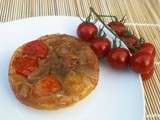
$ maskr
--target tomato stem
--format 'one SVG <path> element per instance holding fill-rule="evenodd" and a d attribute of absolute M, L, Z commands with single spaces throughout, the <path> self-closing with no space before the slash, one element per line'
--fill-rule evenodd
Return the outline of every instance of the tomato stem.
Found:
<path fill-rule="evenodd" d="M 95 11 L 91 6 L 90 9 L 93 13 L 103 25 L 105 28 L 106 28 L 113 34 L 117 37 L 116 33 L 113 31 L 112 30 L 109 26 L 107 26 L 97 13 Z"/>
<path fill-rule="evenodd" d="M 116 48 L 117 47 L 116 44 L 116 38 L 113 40 L 113 44 L 112 48 Z"/>
<path fill-rule="evenodd" d="M 87 16 L 85 20 L 83 20 L 79 15 L 80 20 L 84 23 L 91 23 L 92 12 L 90 11 L 88 16 Z M 98 21 L 95 19 L 95 21 L 93 21 L 94 24 Z"/>
<path fill-rule="evenodd" d="M 86 22 L 89 23 L 91 19 L 92 14 L 91 10 L 90 12 L 87 18 L 86 17 Z"/>
<path fill-rule="evenodd" d="M 127 16 L 123 16 L 121 20 L 118 22 L 125 23 L 126 19 L 124 18 Z"/>
<path fill-rule="evenodd" d="M 141 44 L 145 43 L 145 39 L 141 36 L 140 36 L 139 40 Z"/>
<path fill-rule="evenodd" d="M 106 37 L 106 34 L 103 29 L 104 29 L 104 25 L 101 29 L 99 26 L 99 30 L 97 34 L 97 37 L 102 39 Z"/>
<path fill-rule="evenodd" d="M 121 40 L 119 40 L 119 45 L 117 45 L 117 43 L 116 36 L 114 40 L 113 39 L 113 44 L 112 48 L 120 48 L 121 46 Z"/>
<path fill-rule="evenodd" d="M 116 16 L 110 15 L 98 15 L 101 17 L 109 17 L 114 18 L 117 23 L 118 19 Z"/>
<path fill-rule="evenodd" d="M 145 39 L 144 38 L 140 36 L 139 40 L 138 38 L 137 40 L 137 44 L 136 45 L 138 50 L 140 48 L 143 43 L 145 43 Z"/>
<path fill-rule="evenodd" d="M 109 30 L 114 36 L 122 41 L 127 47 L 129 49 L 132 51 L 136 51 L 134 50 L 137 49 L 130 46 L 122 39 L 108 26 L 107 26 L 103 20 L 101 18 L 97 12 L 91 7 L 90 6 L 90 11 L 95 15 L 105 28 Z"/>

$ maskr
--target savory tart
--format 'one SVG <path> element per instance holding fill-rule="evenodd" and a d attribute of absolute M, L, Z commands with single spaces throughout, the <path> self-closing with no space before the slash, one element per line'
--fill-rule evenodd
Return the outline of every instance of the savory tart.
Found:
<path fill-rule="evenodd" d="M 10 84 L 16 97 L 17 97 L 19 101 L 28 106 L 39 109 L 56 109 L 68 106 L 80 100 L 85 97 L 96 87 L 98 80 L 99 67 L 97 57 L 87 44 L 79 40 L 78 38 L 64 34 L 53 34 L 49 35 L 43 36 L 35 40 L 25 44 L 18 48 L 14 53 L 11 59 L 9 69 L 9 78 Z"/>

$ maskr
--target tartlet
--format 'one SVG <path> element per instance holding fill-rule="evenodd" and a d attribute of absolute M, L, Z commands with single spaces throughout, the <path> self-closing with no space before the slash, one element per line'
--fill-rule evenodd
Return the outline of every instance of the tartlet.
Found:
<path fill-rule="evenodd" d="M 28 106 L 38 109 L 44 109 L 49 110 L 61 108 L 68 106 L 84 98 L 96 87 L 98 80 L 99 68 L 99 64 L 96 56 L 88 45 L 77 38 L 69 35 L 63 34 L 52 34 L 50 35 L 46 35 L 39 38 L 33 41 L 27 43 L 19 47 L 14 53 L 11 59 L 9 67 L 9 79 L 11 87 L 15 95 L 20 102 Z"/>

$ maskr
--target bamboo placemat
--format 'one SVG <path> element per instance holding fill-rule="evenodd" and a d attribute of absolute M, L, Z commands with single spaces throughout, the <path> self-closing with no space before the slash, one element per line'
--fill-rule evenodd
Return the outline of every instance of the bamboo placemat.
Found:
<path fill-rule="evenodd" d="M 0 0 L 0 22 L 12 21 L 13 20 L 30 17 L 35 16 L 59 15 L 74 16 L 81 16 L 85 17 L 88 15 L 89 9 L 90 6 L 94 7 L 94 9 L 100 13 L 105 14 L 112 14 L 117 16 L 120 18 L 124 15 L 126 15 L 128 19 L 127 22 L 130 23 L 135 23 L 133 24 L 128 24 L 134 32 L 138 35 L 142 35 L 147 41 L 151 42 L 156 46 L 157 52 L 156 61 L 159 61 L 160 61 L 160 14 L 159 10 L 160 6 L 160 0 L 105 0 Z M 160 64 L 157 62 L 155 64 L 155 72 L 151 80 L 145 81 L 143 83 L 145 91 L 146 109 L 146 120 L 160 120 L 160 68 Z"/>

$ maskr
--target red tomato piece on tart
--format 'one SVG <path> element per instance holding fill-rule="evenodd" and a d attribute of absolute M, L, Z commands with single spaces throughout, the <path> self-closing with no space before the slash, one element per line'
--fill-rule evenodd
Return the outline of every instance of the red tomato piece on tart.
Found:
<path fill-rule="evenodd" d="M 36 95 L 41 96 L 47 96 L 51 95 L 56 92 L 60 90 L 61 89 L 61 85 L 59 81 L 56 77 L 52 75 L 47 75 L 49 76 L 46 76 L 40 80 L 35 84 L 35 86 L 34 90 L 33 90 Z"/>
<path fill-rule="evenodd" d="M 45 45 L 42 41 L 38 40 L 34 40 L 36 41 L 32 41 L 26 44 L 23 49 L 22 52 L 23 55 L 27 55 L 34 58 L 45 58 L 46 57 L 48 53 L 48 49 L 47 45 Z"/>
<path fill-rule="evenodd" d="M 18 57 L 16 58 L 15 58 L 13 62 L 13 66 L 15 69 L 16 73 L 25 77 L 26 77 L 30 74 L 37 69 L 38 65 L 37 60 L 27 57 Z"/>

